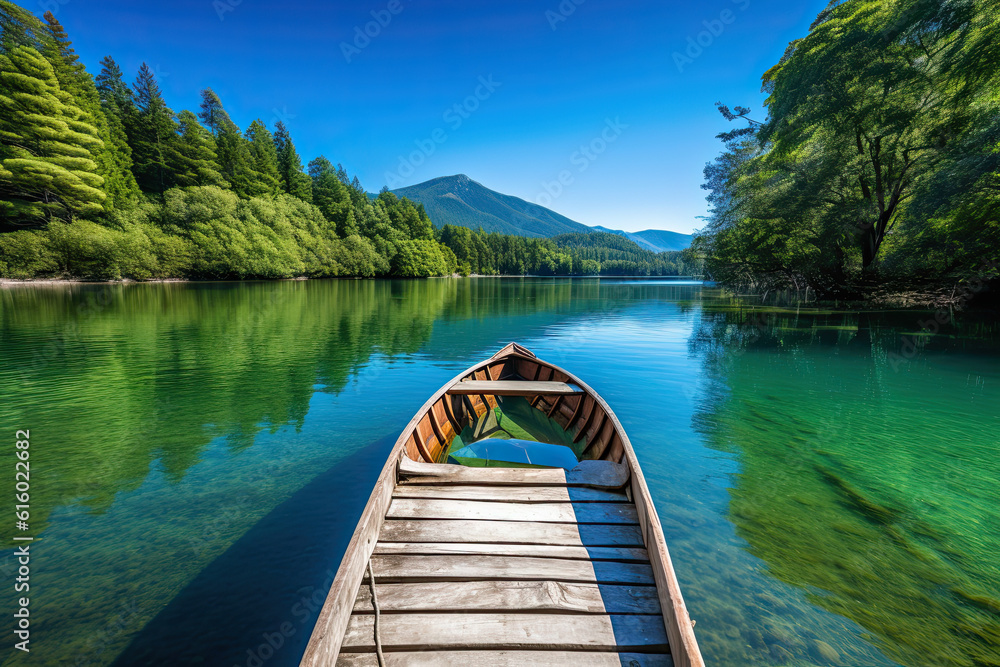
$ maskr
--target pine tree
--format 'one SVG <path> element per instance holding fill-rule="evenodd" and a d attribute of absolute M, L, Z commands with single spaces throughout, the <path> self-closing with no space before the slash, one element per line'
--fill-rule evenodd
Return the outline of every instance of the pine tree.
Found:
<path fill-rule="evenodd" d="M 0 173 L 0 213 L 7 224 L 40 225 L 54 218 L 71 219 L 101 214 L 106 197 L 94 157 L 103 145 L 98 130 L 90 121 L 87 114 L 74 103 L 72 96 L 61 90 L 53 67 L 35 48 L 18 46 L 6 54 L 0 54 Z"/>
<path fill-rule="evenodd" d="M 280 190 L 280 179 L 276 149 L 273 136 L 261 120 L 258 119 L 252 122 L 246 133 L 246 138 L 250 145 L 250 151 L 255 180 L 250 190 L 250 196 L 260 196 L 277 195 Z"/>
<path fill-rule="evenodd" d="M 51 38 L 44 43 L 43 51 L 52 65 L 62 90 L 73 97 L 76 105 L 80 107 L 88 117 L 88 121 L 98 129 L 102 144 L 93 157 L 98 166 L 98 173 L 104 180 L 104 190 L 108 196 L 105 201 L 105 209 L 110 210 L 122 206 L 135 199 L 140 192 L 130 169 L 132 164 L 131 153 L 119 122 L 109 116 L 93 79 L 80 61 L 63 27 L 49 11 L 44 15 Z"/>
<path fill-rule="evenodd" d="M 211 134 L 217 139 L 224 130 L 229 129 L 236 126 L 224 109 L 220 99 L 210 87 L 201 91 L 201 96 L 202 100 L 198 117 Z"/>
<path fill-rule="evenodd" d="M 252 196 L 256 190 L 256 175 L 253 168 L 253 162 L 249 143 L 239 128 L 230 118 L 217 94 L 208 87 L 201 92 L 202 100 L 198 117 L 204 126 L 215 139 L 216 145 L 217 161 L 222 175 L 237 195 L 244 198 Z"/>
<path fill-rule="evenodd" d="M 175 149 L 171 143 L 176 140 L 176 125 L 173 112 L 167 107 L 153 73 L 146 63 L 142 63 L 136 80 L 133 86 L 137 111 L 136 124 L 132 146 L 136 179 L 143 190 L 162 194 L 172 183 L 172 171 L 168 158 Z"/>
<path fill-rule="evenodd" d="M 339 180 L 346 186 L 351 186 L 351 179 L 348 173 L 341 163 L 338 163 L 336 167 L 336 174 Z"/>
<path fill-rule="evenodd" d="M 249 143 L 236 125 L 232 124 L 222 129 L 217 140 L 217 149 L 218 161 L 224 177 L 230 184 L 234 192 L 239 196 L 245 198 L 253 196 L 256 191 L 255 181 L 257 176 L 253 168 L 253 163 Z"/>
<path fill-rule="evenodd" d="M 111 56 L 106 56 L 101 61 L 102 69 L 95 81 L 102 111 L 107 120 L 109 129 L 109 141 L 113 148 L 113 153 L 117 170 L 118 181 L 121 185 L 119 191 L 112 195 L 117 203 L 136 199 L 141 192 L 132 171 L 133 165 L 132 150 L 129 141 L 128 127 L 136 125 L 137 114 L 132 93 L 124 81 L 122 71 Z"/>
<path fill-rule="evenodd" d="M 0 6 L 0 53 L 9 53 L 18 46 L 26 46 L 35 47 L 41 42 L 33 33 L 40 28 L 40 24 L 34 15 L 18 6 L 8 2 L 3 2 Z"/>
<path fill-rule="evenodd" d="M 309 172 L 312 182 L 313 203 L 320 209 L 326 219 L 336 227 L 337 234 L 343 238 L 358 233 L 358 227 L 348 189 L 339 177 L 329 160 L 324 157 L 320 156 L 309 163 Z"/>
<path fill-rule="evenodd" d="M 96 79 L 96 85 L 102 104 L 114 105 L 123 113 L 130 108 L 134 108 L 134 98 L 132 92 L 124 81 L 124 74 L 114 59 L 110 56 L 105 56 L 100 62 L 102 68 Z"/>
<path fill-rule="evenodd" d="M 312 202 L 312 181 L 303 171 L 301 160 L 296 150 L 289 133 L 283 122 L 278 121 L 275 127 L 274 140 L 277 153 L 278 167 L 282 187 L 285 192 L 307 202 Z"/>
<path fill-rule="evenodd" d="M 53 66 L 62 90 L 69 93 L 79 100 L 86 98 L 91 91 L 86 84 L 89 76 L 74 49 L 64 29 L 51 12 L 43 14 L 53 41 L 43 44 L 43 52 Z"/>
<path fill-rule="evenodd" d="M 175 150 L 170 162 L 175 166 L 174 183 L 180 187 L 212 185 L 228 189 L 228 184 L 221 174 L 217 160 L 216 143 L 211 134 L 199 124 L 198 119 L 192 111 L 184 110 L 178 115 L 179 127 L 179 136 L 174 144 Z"/>

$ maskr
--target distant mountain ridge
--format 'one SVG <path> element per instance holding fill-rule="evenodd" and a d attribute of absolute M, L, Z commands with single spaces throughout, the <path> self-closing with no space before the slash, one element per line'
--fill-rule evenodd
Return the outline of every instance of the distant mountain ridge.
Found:
<path fill-rule="evenodd" d="M 572 233 L 610 232 L 630 239 L 643 248 L 655 252 L 682 250 L 690 246 L 693 236 L 664 230 L 649 230 L 638 232 L 627 232 L 600 227 L 591 227 L 572 220 L 549 209 L 514 196 L 502 194 L 489 189 L 464 174 L 441 177 L 418 184 L 394 190 L 394 194 L 423 204 L 434 224 L 439 227 L 448 224 L 512 235 L 547 238 L 561 234 Z"/>
<path fill-rule="evenodd" d="M 484 231 L 532 237 L 550 237 L 558 234 L 593 231 L 589 227 L 558 214 L 551 210 L 516 197 L 495 192 L 464 175 L 437 178 L 417 185 L 393 190 L 395 194 L 423 204 L 434 223 L 439 226 L 449 224 L 477 229 L 481 227 Z"/>
<path fill-rule="evenodd" d="M 642 247 L 655 252 L 676 251 L 687 249 L 693 240 L 693 235 L 663 230 L 648 230 L 637 232 L 628 232 L 610 229 L 600 226 L 596 226 L 591 229 L 622 235 L 632 240 Z"/>

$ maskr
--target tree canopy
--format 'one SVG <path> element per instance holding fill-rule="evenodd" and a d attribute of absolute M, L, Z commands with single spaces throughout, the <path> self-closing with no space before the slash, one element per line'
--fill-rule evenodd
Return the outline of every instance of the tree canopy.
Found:
<path fill-rule="evenodd" d="M 781 61 L 763 75 L 768 117 L 758 123 L 749 119 L 749 109 L 719 107 L 729 121 L 748 121 L 748 126 L 720 135 L 726 151 L 704 170 L 712 214 L 695 243 L 713 276 L 738 286 L 762 289 L 811 286 L 823 295 L 863 295 L 890 284 L 915 284 L 996 275 L 996 268 L 983 268 L 990 247 L 995 255 L 997 246 L 998 80 L 997 65 L 983 54 L 996 54 L 1000 33 L 996 3 L 940 3 L 923 0 L 845 0 L 831 2 L 813 24 L 808 35 L 791 43 Z"/>

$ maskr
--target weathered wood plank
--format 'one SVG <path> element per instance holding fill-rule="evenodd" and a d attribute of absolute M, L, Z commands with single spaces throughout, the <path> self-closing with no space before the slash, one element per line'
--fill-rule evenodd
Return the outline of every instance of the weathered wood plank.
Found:
<path fill-rule="evenodd" d="M 423 463 L 404 457 L 399 468 L 400 484 L 526 486 L 575 486 L 597 488 L 620 489 L 628 482 L 630 471 L 628 465 L 605 461 L 582 461 L 571 470 L 553 469 L 475 468 L 449 464 L 433 464 Z"/>
<path fill-rule="evenodd" d="M 671 654 L 648 654 L 638 653 L 539 651 L 503 651 L 431 651 L 386 653 L 385 657 L 385 667 L 467 667 L 472 664 L 478 667 L 513 667 L 530 666 L 573 667 L 673 667 Z M 380 667 L 375 653 L 345 653 L 337 660 L 336 667 Z"/>
<path fill-rule="evenodd" d="M 567 431 L 572 429 L 582 410 L 587 399 L 586 395 L 581 395 L 571 414 L 565 427 Z"/>
<path fill-rule="evenodd" d="M 579 584 L 551 581 L 472 581 L 468 582 L 427 582 L 404 584 L 377 584 L 377 593 L 380 613 L 395 612 L 550 612 L 606 614 L 660 614 L 660 609 L 655 586 Z M 362 583 L 354 607 L 354 613 L 373 613 L 370 587 Z"/>
<path fill-rule="evenodd" d="M 535 503 L 469 502 L 460 500 L 393 498 L 386 516 L 395 519 L 445 519 L 543 522 L 589 524 L 638 524 L 638 518 L 634 505 L 626 503 Z"/>
<path fill-rule="evenodd" d="M 412 555 L 380 555 L 371 557 L 377 583 L 400 583 L 421 581 L 534 580 L 611 584 L 654 584 L 653 571 L 648 563 L 631 563 L 506 556 L 456 555 L 428 556 Z"/>
<path fill-rule="evenodd" d="M 433 463 L 435 460 L 431 454 L 420 432 L 419 424 L 413 428 L 413 437 L 420 453 L 425 462 L 429 463 Z"/>
<path fill-rule="evenodd" d="M 609 413 L 605 412 L 588 439 L 588 444 L 581 456 L 592 459 L 600 459 L 603 452 L 605 442 L 603 437 Z M 614 429 L 610 429 L 612 435 Z"/>
<path fill-rule="evenodd" d="M 447 417 L 453 428 L 456 434 L 460 433 L 462 431 L 462 427 L 455 413 L 451 397 L 447 396 L 442 396 L 441 401 Z"/>
<path fill-rule="evenodd" d="M 472 613 L 451 614 L 388 614 L 381 616 L 379 631 L 384 652 L 430 649 L 534 649 L 610 651 L 645 651 L 668 652 L 669 648 L 661 617 L 657 615 L 591 615 Z M 373 615 L 352 615 L 341 650 L 348 652 L 369 652 L 374 650 Z"/>
<path fill-rule="evenodd" d="M 588 488 L 559 486 L 551 487 L 530 487 L 466 486 L 399 485 L 394 492 L 394 497 L 418 499 L 448 499 L 478 501 L 493 501 L 515 503 L 578 502 L 629 502 L 626 494 L 620 491 Z"/>
<path fill-rule="evenodd" d="M 583 438 L 590 426 L 595 414 L 601 409 L 597 402 L 596 397 L 591 397 L 593 402 L 585 420 L 584 421 L 579 431 L 574 435 L 573 443 L 577 443 Z"/>
<path fill-rule="evenodd" d="M 551 404 L 547 412 L 547 417 L 551 419 L 553 414 L 559 407 L 561 403 L 564 396 L 562 395 L 557 395 Z"/>
<path fill-rule="evenodd" d="M 430 423 L 435 436 L 440 444 L 440 446 L 436 453 L 434 461 L 439 460 L 451 441 L 451 439 L 446 437 L 438 421 L 438 419 L 433 406 L 428 412 L 428 415 Z"/>
<path fill-rule="evenodd" d="M 521 381 L 505 380 L 501 381 L 479 380 L 464 380 L 449 387 L 448 394 L 454 394 L 504 396 L 570 395 L 574 395 L 584 393 L 579 390 L 563 382 L 543 381 Z"/>
<path fill-rule="evenodd" d="M 374 553 L 380 555 L 399 554 L 422 555 L 489 555 L 526 556 L 544 558 L 559 558 L 575 560 L 600 560 L 643 563 L 649 561 L 647 551 L 641 548 L 569 546 L 526 544 L 455 543 L 380 542 L 376 546 Z"/>
<path fill-rule="evenodd" d="M 487 543 L 531 544 L 598 547 L 643 547 L 644 543 L 638 526 L 632 525 L 571 524 L 453 520 L 387 520 L 382 527 L 378 542 Z"/>

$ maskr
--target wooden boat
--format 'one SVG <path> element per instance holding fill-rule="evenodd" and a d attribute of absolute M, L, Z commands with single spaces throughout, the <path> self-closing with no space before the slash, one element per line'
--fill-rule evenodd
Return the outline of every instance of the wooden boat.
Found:
<path fill-rule="evenodd" d="M 628 437 L 606 402 L 579 379 L 513 342 L 488 360 L 465 371 L 432 395 L 400 435 L 365 507 L 320 614 L 301 664 L 307 666 L 496 665 L 672 665 L 683 667 L 704 665 L 667 549 L 661 525 Z M 529 405 L 540 423 L 556 424 L 581 460 L 571 468 L 473 467 L 443 463 L 465 433 L 503 406 Z"/>

